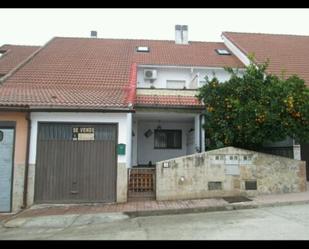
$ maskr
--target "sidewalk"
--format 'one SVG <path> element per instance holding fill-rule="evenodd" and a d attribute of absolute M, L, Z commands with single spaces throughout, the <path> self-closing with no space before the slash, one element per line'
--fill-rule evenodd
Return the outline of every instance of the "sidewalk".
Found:
<path fill-rule="evenodd" d="M 131 202 L 120 204 L 96 204 L 46 205 L 36 205 L 32 207 L 14 215 L 0 215 L 0 223 L 4 224 L 4 226 L 14 220 L 24 220 L 37 217 L 65 215 L 66 216 L 97 214 L 107 215 L 110 214 L 123 214 L 129 217 L 144 216 L 156 215 L 175 214 L 200 212 L 217 211 L 232 210 L 254 208 L 270 206 L 274 206 L 302 204 L 309 203 L 309 191 L 306 192 L 271 195 L 263 195 L 251 198 L 252 201 L 229 203 L 222 198 L 202 199 L 187 200 L 167 201 L 147 201 Z"/>

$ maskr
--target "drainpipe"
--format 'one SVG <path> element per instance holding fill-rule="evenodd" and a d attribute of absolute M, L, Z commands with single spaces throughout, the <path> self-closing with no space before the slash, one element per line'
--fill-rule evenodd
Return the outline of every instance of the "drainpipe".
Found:
<path fill-rule="evenodd" d="M 25 209 L 27 206 L 27 201 L 28 183 L 28 179 L 29 165 L 29 161 L 30 143 L 31 125 L 30 112 L 27 112 L 26 118 L 27 122 L 27 138 L 26 157 L 25 166 L 24 183 L 23 201 L 23 204 L 22 209 Z"/>

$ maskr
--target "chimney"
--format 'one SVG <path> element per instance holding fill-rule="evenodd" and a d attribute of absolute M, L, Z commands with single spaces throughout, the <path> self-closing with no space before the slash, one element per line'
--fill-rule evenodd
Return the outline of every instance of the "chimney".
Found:
<path fill-rule="evenodd" d="M 97 38 L 97 31 L 91 31 L 91 38 Z"/>
<path fill-rule="evenodd" d="M 182 44 L 188 44 L 188 26 L 186 25 L 182 25 Z"/>
<path fill-rule="evenodd" d="M 175 25 L 175 43 L 178 44 L 182 44 L 182 29 L 181 25 Z"/>
<path fill-rule="evenodd" d="M 188 44 L 188 26 L 186 25 L 175 25 L 175 43 L 178 44 Z"/>

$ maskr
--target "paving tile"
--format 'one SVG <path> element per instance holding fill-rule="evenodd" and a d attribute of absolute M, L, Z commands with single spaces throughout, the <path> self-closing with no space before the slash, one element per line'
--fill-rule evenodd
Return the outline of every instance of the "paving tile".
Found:
<path fill-rule="evenodd" d="M 30 209 L 22 211 L 21 213 L 14 215 L 0 215 L 0 222 L 5 219 L 11 219 L 15 217 L 46 216 L 53 215 L 76 214 L 81 213 L 87 214 L 88 213 L 98 213 L 125 212 L 167 210 L 179 210 L 197 208 L 217 207 L 227 205 L 227 202 L 220 198 L 211 198 L 207 199 L 180 200 L 170 201 L 156 201 L 152 200 L 140 201 L 135 201 L 124 203 L 102 204 L 103 203 L 90 205 L 88 204 L 57 206 L 52 205 L 48 206 L 35 206 Z M 301 193 L 295 193 L 271 195 L 263 195 L 254 197 L 252 203 L 261 205 L 265 204 L 293 202 L 309 201 L 309 191 Z"/>

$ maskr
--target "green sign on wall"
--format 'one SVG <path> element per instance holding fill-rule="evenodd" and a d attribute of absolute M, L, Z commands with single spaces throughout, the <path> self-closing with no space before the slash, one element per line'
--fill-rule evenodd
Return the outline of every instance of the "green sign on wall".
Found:
<path fill-rule="evenodd" d="M 125 149 L 126 145 L 124 144 L 118 144 L 117 149 L 117 154 L 120 155 L 125 155 Z"/>

